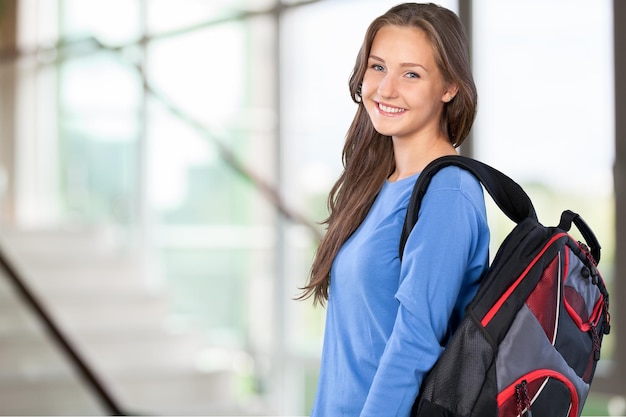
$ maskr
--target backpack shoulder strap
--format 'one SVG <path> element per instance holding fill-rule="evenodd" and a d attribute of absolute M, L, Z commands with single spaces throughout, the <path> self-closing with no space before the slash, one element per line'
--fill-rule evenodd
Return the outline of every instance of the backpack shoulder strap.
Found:
<path fill-rule="evenodd" d="M 413 190 L 408 207 L 400 242 L 400 259 L 402 259 L 404 248 L 409 235 L 418 218 L 421 202 L 434 175 L 442 168 L 451 165 L 460 167 L 470 172 L 481 182 L 496 204 L 513 222 L 518 223 L 527 218 L 538 219 L 532 202 L 524 190 L 513 180 L 505 174 L 482 162 L 468 157 L 453 155 L 455 156 L 444 156 L 436 159 L 426 166 L 419 176 Z"/>

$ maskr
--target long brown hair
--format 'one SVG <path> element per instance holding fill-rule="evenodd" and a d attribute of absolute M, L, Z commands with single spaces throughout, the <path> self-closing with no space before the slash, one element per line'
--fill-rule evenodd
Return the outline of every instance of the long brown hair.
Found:
<path fill-rule="evenodd" d="M 330 215 L 324 222 L 329 227 L 319 246 L 312 265 L 310 278 L 299 300 L 314 296 L 314 302 L 324 304 L 328 298 L 331 265 L 340 248 L 364 220 L 384 182 L 395 169 L 393 145 L 390 137 L 382 135 L 375 130 L 362 103 L 360 89 L 367 66 L 371 46 L 379 29 L 389 25 L 418 28 L 426 34 L 432 45 L 436 63 L 445 81 L 457 84 L 458 91 L 454 99 L 444 105 L 440 126 L 441 130 L 454 147 L 458 147 L 468 135 L 475 117 L 477 104 L 477 94 L 470 67 L 466 35 L 458 17 L 448 9 L 432 4 L 403 3 L 392 8 L 372 22 L 368 28 L 349 81 L 349 88 L 352 98 L 358 105 L 355 117 L 347 133 L 342 155 L 344 170 L 330 191 L 327 203 Z"/>

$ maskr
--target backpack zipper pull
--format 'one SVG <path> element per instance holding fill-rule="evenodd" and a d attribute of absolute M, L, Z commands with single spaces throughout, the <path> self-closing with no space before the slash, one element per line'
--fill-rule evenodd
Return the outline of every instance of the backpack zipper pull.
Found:
<path fill-rule="evenodd" d="M 527 389 L 527 380 L 523 380 L 515 386 L 516 391 L 517 407 L 517 415 L 521 417 L 525 415 L 527 417 L 532 417 L 531 404 Z"/>
<path fill-rule="evenodd" d="M 603 304 L 604 324 L 603 322 L 602 328 L 603 334 L 608 335 L 610 332 L 611 327 L 610 320 L 611 319 L 609 311 L 609 307 L 608 292 L 604 288 L 603 295 Z"/>
<path fill-rule="evenodd" d="M 585 278 L 591 277 L 591 281 L 593 285 L 598 285 L 599 277 L 599 272 L 597 268 L 597 264 L 595 259 L 594 259 L 588 246 L 584 242 L 578 241 L 578 245 L 585 255 L 588 261 L 588 269 L 586 268 L 583 269 L 582 273 Z"/>
<path fill-rule="evenodd" d="M 597 329 L 595 325 L 591 325 L 590 330 L 592 335 L 593 343 L 593 348 L 594 358 L 597 362 L 600 358 L 600 340 Z"/>

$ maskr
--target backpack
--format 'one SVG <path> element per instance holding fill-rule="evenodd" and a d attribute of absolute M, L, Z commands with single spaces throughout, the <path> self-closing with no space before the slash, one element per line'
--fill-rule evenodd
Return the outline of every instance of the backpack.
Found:
<path fill-rule="evenodd" d="M 610 332 L 609 295 L 597 266 L 600 259 L 600 246 L 593 232 L 579 215 L 569 210 L 563 211 L 558 227 L 546 227 L 539 223 L 531 200 L 521 187 L 505 174 L 479 161 L 461 156 L 444 156 L 430 163 L 418 177 L 408 208 L 400 245 L 401 255 L 408 235 L 417 220 L 421 201 L 432 178 L 439 169 L 451 164 L 470 171 L 482 184 L 498 206 L 516 225 L 502 243 L 487 271 L 481 279 L 477 293 L 466 309 L 465 317 L 455 331 L 441 356 L 425 378 L 411 413 L 411 417 L 491 417 L 528 416 L 573 417 L 581 414 L 599 360 L 602 337 Z M 577 227 L 586 243 L 578 242 L 568 234 L 572 223 Z"/>

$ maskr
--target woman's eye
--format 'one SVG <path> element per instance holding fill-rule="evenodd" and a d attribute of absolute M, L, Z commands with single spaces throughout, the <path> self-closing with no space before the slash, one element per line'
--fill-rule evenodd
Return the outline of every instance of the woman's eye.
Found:
<path fill-rule="evenodd" d="M 372 66 L 371 64 L 371 68 L 375 70 L 376 71 L 384 71 L 384 67 L 381 65 L 377 64 L 373 64 Z"/>
<path fill-rule="evenodd" d="M 405 75 L 409 78 L 420 78 L 419 74 L 418 74 L 414 72 L 410 72 Z"/>

